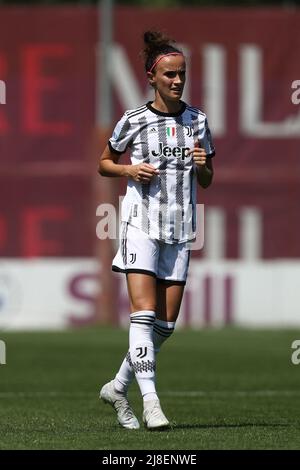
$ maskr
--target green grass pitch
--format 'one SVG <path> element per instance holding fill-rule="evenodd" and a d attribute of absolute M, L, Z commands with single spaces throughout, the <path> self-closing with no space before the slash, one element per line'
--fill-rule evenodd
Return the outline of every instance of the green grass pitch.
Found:
<path fill-rule="evenodd" d="M 126 351 L 128 340 L 127 330 L 97 327 L 63 332 L 46 332 L 24 333 L 0 332 L 0 338 L 6 342 L 7 364 L 0 366 L 0 449 L 78 449 L 127 450 L 134 449 L 157 450 L 238 449 L 300 449 L 300 365 L 293 365 L 291 361 L 291 344 L 296 339 L 300 339 L 300 330 L 276 331 L 243 330 L 232 328 L 216 330 L 206 329 L 200 331 L 178 330 L 163 347 L 158 357 L 157 386 L 164 412 L 172 423 L 172 429 L 162 432 L 149 432 L 142 428 L 136 431 L 122 430 L 118 425 L 112 408 L 98 400 L 99 387 L 112 378 Z M 142 413 L 141 400 L 135 383 L 128 396 L 138 416 Z"/>

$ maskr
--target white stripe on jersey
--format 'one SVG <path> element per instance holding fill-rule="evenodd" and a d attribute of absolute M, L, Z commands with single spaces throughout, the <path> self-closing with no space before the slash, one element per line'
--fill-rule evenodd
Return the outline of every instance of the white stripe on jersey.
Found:
<path fill-rule="evenodd" d="M 159 174 L 151 179 L 151 183 L 143 184 L 129 178 L 122 208 L 122 221 L 127 221 L 152 237 L 170 243 L 184 242 L 195 238 L 196 226 L 195 222 L 196 208 L 196 176 L 191 155 L 186 156 L 187 151 L 197 145 L 205 149 L 208 156 L 213 158 L 215 151 L 205 114 L 198 109 L 187 105 L 183 102 L 180 112 L 171 114 L 159 112 L 153 108 L 150 102 L 134 110 L 126 111 L 123 116 L 117 124 L 109 141 L 110 148 L 117 153 L 123 153 L 129 148 L 131 152 L 131 164 L 149 163 L 159 170 Z"/>

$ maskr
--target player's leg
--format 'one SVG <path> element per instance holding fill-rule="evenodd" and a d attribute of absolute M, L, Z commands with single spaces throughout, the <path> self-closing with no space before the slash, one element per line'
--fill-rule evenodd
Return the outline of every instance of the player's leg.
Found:
<path fill-rule="evenodd" d="M 157 299 L 156 316 L 153 328 L 153 340 L 155 355 L 159 352 L 161 345 L 170 337 L 174 330 L 179 311 L 184 289 L 184 285 L 173 284 L 171 280 L 165 283 L 159 282 L 158 281 L 156 287 Z M 115 386 L 118 391 L 122 393 L 127 393 L 128 388 L 134 379 L 134 372 L 131 363 L 129 350 L 128 351 L 115 378 Z"/>
<path fill-rule="evenodd" d="M 160 252 L 158 271 L 160 278 L 157 282 L 156 287 L 156 317 L 153 328 L 153 342 L 155 354 L 159 352 L 161 346 L 173 333 L 176 321 L 178 316 L 183 295 L 189 260 L 189 252 L 184 245 L 179 246 L 173 245 L 162 245 Z M 118 387 L 126 389 L 133 378 L 133 372 L 130 361 L 130 355 L 129 352 L 124 360 L 115 380 Z M 138 284 L 143 280 L 136 280 L 133 285 L 136 291 L 131 292 L 132 296 L 138 298 L 144 291 L 144 287 Z M 131 310 L 134 311 L 140 307 L 131 304 Z M 164 277 L 174 278 L 176 279 L 164 279 Z M 153 400 L 153 404 L 157 405 L 157 401 Z"/>
<path fill-rule="evenodd" d="M 162 243 L 156 243 L 153 248 L 145 245 L 145 251 L 149 253 L 152 260 L 156 258 L 158 254 L 157 264 L 150 265 L 148 260 L 144 263 L 150 271 L 157 272 L 159 276 L 157 280 L 157 306 L 156 319 L 154 325 L 155 333 L 153 339 L 155 351 L 158 352 L 163 341 L 172 334 L 179 311 L 187 275 L 190 253 L 185 244 L 175 245 L 170 245 Z M 126 393 L 128 388 L 134 377 L 134 373 L 130 365 L 130 356 L 128 352 L 116 376 L 115 381 L 116 388 L 121 392 Z M 137 288 L 136 296 L 140 296 L 144 289 L 138 283 L 141 281 L 137 280 L 134 284 Z M 138 252 L 138 246 L 133 247 Z M 131 227 L 131 232 L 136 230 Z M 131 312 L 134 308 L 131 304 Z M 163 328 L 168 331 L 162 331 Z"/>
<path fill-rule="evenodd" d="M 131 273 L 127 275 L 127 285 L 129 297 L 131 314 L 141 311 L 146 310 L 151 312 L 155 312 L 156 300 L 156 292 L 155 288 L 156 284 L 156 278 L 149 275 Z M 129 349 L 122 363 L 120 368 L 115 377 L 115 388 L 122 393 L 127 393 L 129 386 L 135 377 L 134 370 L 133 371 Z"/>
<path fill-rule="evenodd" d="M 155 345 L 156 354 L 159 351 L 163 343 L 170 337 L 174 330 L 176 321 L 178 317 L 185 286 L 189 263 L 190 253 L 185 244 L 177 245 L 171 245 L 163 244 L 161 250 L 158 264 L 156 318 L 153 328 L 153 341 Z"/>
<path fill-rule="evenodd" d="M 153 340 L 155 348 L 155 352 L 158 353 L 162 345 L 172 334 L 174 332 L 175 326 L 179 313 L 185 285 L 182 283 L 175 283 L 171 281 L 157 283 L 157 296 L 156 319 L 153 328 Z"/>
<path fill-rule="evenodd" d="M 149 236 L 135 227 L 128 225 L 124 229 L 128 233 L 124 235 L 125 242 L 121 251 L 122 255 L 122 266 L 119 259 L 114 258 L 119 267 L 123 267 L 123 272 L 126 272 L 127 286 L 130 304 L 131 315 L 130 334 L 130 344 L 136 343 L 136 339 L 149 334 L 146 330 L 151 330 L 151 344 L 153 345 L 152 339 L 153 323 L 155 318 L 156 296 L 156 274 L 159 251 L 159 246 L 156 240 L 149 238 Z M 131 364 L 130 352 L 128 352 L 115 378 L 115 388 L 121 392 L 126 393 L 129 385 L 134 377 L 134 373 Z M 148 349 L 136 352 L 141 360 L 147 356 L 141 357 Z M 136 347 L 142 347 L 141 345 Z"/>
<path fill-rule="evenodd" d="M 163 343 L 172 333 L 174 329 L 176 320 L 178 315 L 183 294 L 189 260 L 189 252 L 184 244 L 180 246 L 177 244 L 172 245 L 160 242 L 159 245 L 160 246 L 157 270 L 157 297 L 156 308 L 157 318 L 153 327 L 153 342 L 157 353 Z M 160 403 L 156 401 L 152 401 L 144 410 L 143 418 L 146 426 L 150 416 L 155 413 L 155 409 L 160 410 Z"/>
<path fill-rule="evenodd" d="M 131 365 L 133 369 L 144 401 L 157 398 L 155 386 L 155 356 L 153 342 L 153 324 L 155 320 L 156 300 L 156 277 L 147 274 L 135 273 L 127 273 L 127 282 L 131 313 L 130 318 L 129 343 L 129 349 Z"/>
<path fill-rule="evenodd" d="M 127 275 L 127 280 L 128 290 L 131 308 L 129 338 L 129 351 L 114 379 L 103 387 L 100 393 L 101 398 L 112 405 L 117 413 L 118 420 L 121 425 L 129 429 L 138 429 L 139 425 L 138 421 L 131 408 L 127 399 L 127 389 L 135 374 L 144 400 L 151 399 L 157 399 L 155 387 L 155 356 L 152 338 L 155 315 L 156 291 L 156 278 L 149 275 L 132 273 Z"/>
<path fill-rule="evenodd" d="M 131 308 L 131 319 L 129 345 L 130 361 L 143 398 L 143 421 L 148 429 L 155 429 L 165 427 L 170 424 L 161 409 L 156 390 L 155 381 L 156 361 L 153 340 L 153 324 L 155 320 L 156 300 L 156 278 L 148 275 L 131 273 L 127 275 L 128 290 Z"/>
<path fill-rule="evenodd" d="M 155 338 L 154 339 L 158 349 L 165 340 L 171 335 L 174 330 L 176 321 L 179 313 L 188 271 L 190 256 L 190 252 L 185 243 L 181 244 L 163 244 L 160 253 L 158 265 L 158 277 L 156 321 L 154 327 Z"/>
<path fill-rule="evenodd" d="M 125 243 L 121 243 L 119 251 L 113 262 L 113 267 L 127 273 L 127 279 L 128 291 L 131 308 L 129 340 L 129 352 L 123 362 L 112 384 L 116 393 L 126 396 L 128 386 L 132 379 L 134 373 L 140 388 L 144 403 L 154 402 L 159 404 L 155 388 L 155 355 L 153 343 L 153 323 L 155 319 L 156 293 L 156 270 L 159 251 L 157 241 L 149 239 L 145 234 L 138 233 L 135 227 L 127 226 L 128 233 L 125 237 Z M 150 429 L 169 425 L 159 406 L 155 406 L 147 425 Z"/>
<path fill-rule="evenodd" d="M 155 313 L 156 294 L 155 287 L 156 280 L 155 277 L 155 256 L 156 249 L 155 244 L 144 235 L 137 233 L 137 229 L 123 222 L 121 229 L 121 236 L 119 249 L 113 261 L 113 270 L 125 273 L 135 271 L 141 272 L 141 268 L 152 275 L 138 274 L 130 274 L 129 277 L 133 276 L 135 280 L 132 288 L 130 280 L 128 284 L 129 294 L 132 306 L 131 312 L 136 311 L 130 327 L 130 338 L 133 343 L 145 336 L 144 330 L 151 329 L 151 345 L 152 343 L 152 329 Z M 120 424 L 124 427 L 131 429 L 136 429 L 140 426 L 134 413 L 129 404 L 127 397 L 127 389 L 129 384 L 134 377 L 134 373 L 132 368 L 130 354 L 127 354 L 114 380 L 105 385 L 101 388 L 100 396 L 104 401 L 111 404 L 117 413 L 117 417 Z M 143 357 L 145 350 L 139 353 Z M 145 295 L 141 295 L 144 291 Z"/>
<path fill-rule="evenodd" d="M 184 285 L 180 285 L 171 283 L 159 283 L 157 285 L 157 295 L 156 318 L 153 327 L 153 343 L 155 350 L 155 356 L 158 353 L 163 343 L 170 337 L 174 330 L 175 324 L 179 311 L 184 289 Z M 149 427 L 148 423 L 155 414 L 164 416 L 161 409 L 159 400 L 154 400 L 146 403 L 144 407 L 143 419 L 147 427 Z"/>
<path fill-rule="evenodd" d="M 178 283 L 170 280 L 162 282 L 160 281 L 157 282 L 157 294 L 156 317 L 162 321 L 175 322 L 178 317 L 183 296 L 185 285 L 184 283 Z"/>

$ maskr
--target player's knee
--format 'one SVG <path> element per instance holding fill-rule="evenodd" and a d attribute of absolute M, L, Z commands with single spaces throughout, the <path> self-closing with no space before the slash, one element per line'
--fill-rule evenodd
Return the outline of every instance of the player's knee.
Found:
<path fill-rule="evenodd" d="M 155 303 L 155 299 L 150 295 L 145 295 L 145 293 L 141 292 L 140 293 L 133 295 L 130 300 L 131 301 L 131 305 L 132 313 L 145 310 L 155 311 L 156 307 Z"/>
<path fill-rule="evenodd" d="M 132 304 L 132 313 L 133 313 L 146 310 L 153 311 L 155 311 L 155 304 L 146 300 L 140 299 L 133 301 Z"/>

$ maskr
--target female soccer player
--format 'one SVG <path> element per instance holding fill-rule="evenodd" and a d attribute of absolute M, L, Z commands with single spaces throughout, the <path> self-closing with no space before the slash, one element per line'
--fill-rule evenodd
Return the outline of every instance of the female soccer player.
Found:
<path fill-rule="evenodd" d="M 182 51 L 175 46 L 174 42 L 159 32 L 147 31 L 144 35 L 144 53 L 146 74 L 155 94 L 154 101 L 133 110 L 126 111 L 116 127 L 100 159 L 99 172 L 102 176 L 112 177 L 123 176 L 128 178 L 127 191 L 122 205 L 120 246 L 111 266 L 114 271 L 126 273 L 128 292 L 131 308 L 129 338 L 129 350 L 114 380 L 104 385 L 100 392 L 100 398 L 114 407 L 120 425 L 129 429 L 139 429 L 139 423 L 127 400 L 127 389 L 135 376 L 143 398 L 143 422 L 148 429 L 168 428 L 169 422 L 161 408 L 155 385 L 156 355 L 164 341 L 172 334 L 178 315 L 186 281 L 190 255 L 187 243 L 195 238 L 196 231 L 195 222 L 196 190 L 197 181 L 204 189 L 211 184 L 213 175 L 212 157 L 215 153 L 206 117 L 202 111 L 185 103 L 181 99 L 185 83 L 186 65 Z M 121 165 L 118 158 L 129 149 L 131 153 L 131 165 Z"/>

